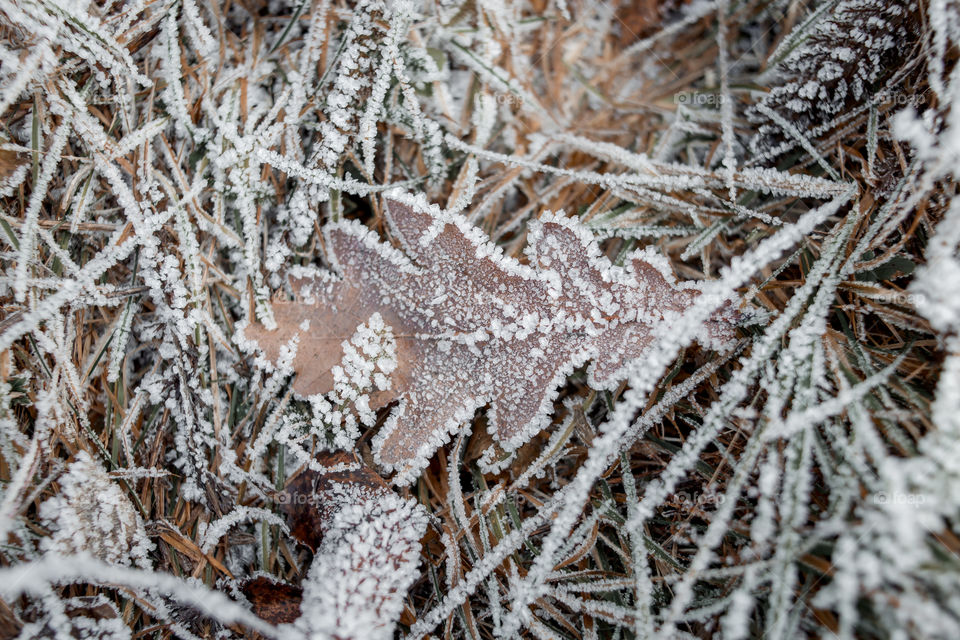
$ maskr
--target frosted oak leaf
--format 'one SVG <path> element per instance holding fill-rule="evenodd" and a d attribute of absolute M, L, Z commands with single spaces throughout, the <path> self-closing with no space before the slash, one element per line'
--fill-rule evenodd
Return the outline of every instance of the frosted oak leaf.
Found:
<path fill-rule="evenodd" d="M 290 277 L 297 299 L 273 303 L 278 329 L 271 331 L 256 323 L 247 329 L 247 336 L 256 339 L 269 358 L 277 359 L 282 346 L 298 335 L 294 390 L 305 396 L 329 392 L 334 381 L 329 370 L 342 359 L 341 342 L 377 312 L 396 336 L 398 365 L 391 375 L 390 389 L 371 395 L 371 407 L 398 401 L 373 443 L 376 462 L 396 472 L 395 484 L 412 482 L 435 451 L 480 408 L 486 406 L 491 433 L 505 451 L 513 451 L 548 424 L 559 385 L 578 367 L 588 362 L 588 382 L 595 389 L 612 389 L 625 377 L 627 365 L 643 357 L 656 333 L 691 304 L 699 293 L 693 283 L 676 283 L 665 259 L 648 249 L 628 255 L 624 267 L 614 266 L 602 255 L 592 235 L 571 218 L 548 213 L 530 224 L 525 264 L 507 256 L 464 218 L 418 200 L 386 200 L 385 216 L 390 234 L 398 241 L 402 251 L 382 241 L 376 233 L 356 221 L 341 221 L 325 226 L 327 256 L 338 274 L 320 273 Z M 701 342 L 715 347 L 733 336 L 728 310 L 713 317 L 702 330 Z"/>

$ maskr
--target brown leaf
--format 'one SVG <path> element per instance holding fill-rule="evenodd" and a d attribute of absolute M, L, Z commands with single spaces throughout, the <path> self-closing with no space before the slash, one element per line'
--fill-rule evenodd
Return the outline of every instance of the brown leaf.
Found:
<path fill-rule="evenodd" d="M 251 610 L 257 616 L 274 625 L 293 623 L 300 615 L 300 605 L 302 598 L 302 588 L 277 581 L 264 576 L 260 576 L 246 581 L 240 584 L 240 589 L 252 606 Z"/>
<path fill-rule="evenodd" d="M 392 388 L 371 398 L 372 407 L 399 400 L 373 444 L 376 462 L 399 472 L 393 481 L 401 485 L 413 480 L 436 449 L 479 408 L 487 405 L 491 431 L 504 450 L 513 451 L 547 424 L 558 388 L 573 370 L 591 360 L 588 382 L 596 389 L 613 389 L 624 376 L 627 364 L 642 358 L 652 341 L 654 328 L 678 316 L 700 293 L 688 283 L 676 284 L 665 260 L 651 251 L 633 252 L 624 268 L 613 266 L 601 254 L 593 237 L 573 220 L 549 214 L 529 226 L 528 266 L 506 257 L 462 217 L 422 203 L 413 206 L 388 199 L 384 217 L 404 252 L 382 243 L 377 235 L 356 221 L 333 222 L 325 228 L 329 258 L 341 277 L 324 274 L 291 282 L 298 299 L 273 304 L 278 329 L 272 332 L 257 323 L 246 330 L 272 359 L 278 357 L 282 345 L 299 335 L 294 389 L 304 396 L 331 391 L 330 369 L 343 358 L 339 345 L 376 312 L 396 334 L 398 366 L 391 376 Z M 722 313 L 712 320 L 702 338 L 716 343 L 732 336 L 730 319 Z"/>
<path fill-rule="evenodd" d="M 366 488 L 372 493 L 391 491 L 381 476 L 369 468 L 358 463 L 353 456 L 345 452 L 322 452 L 317 457 L 319 464 L 335 470 L 325 473 L 321 473 L 305 468 L 288 482 L 283 494 L 281 509 L 286 516 L 291 535 L 314 551 L 318 549 L 331 518 L 331 511 L 340 505 L 326 503 L 324 499 L 337 483 Z M 338 469 L 349 464 L 352 468 L 345 470 Z"/>
<path fill-rule="evenodd" d="M 12 175 L 21 166 L 27 161 L 22 154 L 14 150 L 4 148 L 0 148 L 0 182 Z"/>
<path fill-rule="evenodd" d="M 66 608 L 66 613 L 69 618 L 76 618 L 81 617 L 97 620 L 114 619 L 120 616 L 114 604 L 110 602 L 101 596 L 81 596 L 73 599 Z"/>
<path fill-rule="evenodd" d="M 421 540 L 427 525 L 427 511 L 414 501 L 401 499 L 375 472 L 343 453 L 321 454 L 319 462 L 330 471 L 303 470 L 288 484 L 284 506 L 293 534 L 314 549 L 315 556 L 303 585 L 302 612 L 294 624 L 305 636 L 371 640 L 391 638 L 408 589 L 417 576 Z"/>

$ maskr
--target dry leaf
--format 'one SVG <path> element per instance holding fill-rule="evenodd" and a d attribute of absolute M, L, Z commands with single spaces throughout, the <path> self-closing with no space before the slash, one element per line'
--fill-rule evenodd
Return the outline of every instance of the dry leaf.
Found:
<path fill-rule="evenodd" d="M 345 452 L 321 452 L 317 457 L 319 463 L 332 470 L 323 473 L 307 470 L 300 472 L 288 482 L 283 495 L 281 509 L 285 515 L 291 535 L 314 551 L 318 549 L 328 526 L 332 519 L 332 510 L 339 508 L 338 504 L 323 500 L 337 484 L 346 484 L 364 488 L 375 494 L 391 490 L 379 474 L 356 461 L 353 456 Z"/>
<path fill-rule="evenodd" d="M 300 605 L 302 598 L 302 589 L 298 587 L 274 580 L 265 576 L 260 576 L 245 581 L 240 585 L 240 589 L 251 605 L 251 609 L 254 614 L 266 621 L 275 625 L 292 623 L 301 615 Z"/>
<path fill-rule="evenodd" d="M 14 173 L 23 163 L 21 156 L 18 152 L 3 148 L 0 151 L 0 179 L 5 178 Z"/>
<path fill-rule="evenodd" d="M 81 450 L 58 481 L 61 490 L 40 505 L 39 512 L 41 520 L 52 532 L 42 543 L 46 550 L 63 555 L 88 554 L 106 562 L 123 565 L 135 564 L 145 568 L 150 566 L 149 552 L 152 546 L 147 536 L 142 518 L 125 492 L 86 451 Z"/>
<path fill-rule="evenodd" d="M 13 188 L 23 180 L 24 172 L 28 170 L 29 158 L 27 155 L 13 149 L 6 148 L 6 139 L 0 136 L 0 193 L 7 195 L 11 194 Z"/>
<path fill-rule="evenodd" d="M 332 384 L 331 368 L 342 359 L 341 343 L 377 312 L 396 335 L 398 366 L 391 376 L 391 389 L 370 399 L 373 406 L 399 400 L 373 444 L 376 462 L 398 472 L 393 482 L 403 484 L 413 480 L 437 448 L 479 408 L 487 405 L 490 429 L 504 450 L 513 451 L 547 424 L 559 386 L 574 369 L 592 360 L 587 374 L 592 388 L 613 389 L 624 376 L 627 364 L 644 356 L 655 328 L 680 314 L 699 293 L 690 283 L 675 283 L 667 261 L 650 250 L 630 254 L 624 268 L 611 265 L 588 232 L 570 218 L 548 214 L 530 224 L 527 253 L 530 267 L 506 256 L 464 218 L 419 201 L 412 205 L 388 199 L 384 217 L 404 252 L 382 242 L 374 232 L 354 220 L 325 226 L 328 256 L 341 278 L 325 273 L 291 279 L 297 300 L 274 302 L 274 314 L 279 328 L 271 332 L 258 323 L 247 328 L 247 337 L 256 339 L 267 355 L 276 360 L 282 347 L 297 335 L 294 390 L 305 396 L 330 392 Z M 729 317 L 720 314 L 710 322 L 700 341 L 714 345 L 731 337 Z"/>
<path fill-rule="evenodd" d="M 23 626 L 23 624 L 15 613 L 6 602 L 0 599 L 0 640 L 11 640 L 19 636 Z"/>
<path fill-rule="evenodd" d="M 320 455 L 319 462 L 332 470 L 320 473 L 307 469 L 298 474 L 286 487 L 284 505 L 292 533 L 316 551 L 314 559 L 303 585 L 301 615 L 293 624 L 304 636 L 370 640 L 391 638 L 408 590 L 417 576 L 421 540 L 427 525 L 426 511 L 420 504 L 398 497 L 375 472 L 342 453 Z"/>

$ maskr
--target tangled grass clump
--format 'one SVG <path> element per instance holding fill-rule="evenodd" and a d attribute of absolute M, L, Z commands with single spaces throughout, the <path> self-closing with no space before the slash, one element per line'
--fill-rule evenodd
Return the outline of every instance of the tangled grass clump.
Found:
<path fill-rule="evenodd" d="M 284 495 L 323 452 L 352 445 L 350 469 L 374 467 L 371 444 L 390 407 L 356 433 L 293 392 L 290 367 L 272 367 L 240 336 L 250 323 L 274 326 L 273 300 L 293 295 L 285 276 L 299 267 L 332 267 L 320 230 L 328 221 L 357 220 L 390 242 L 383 215 L 386 192 L 418 193 L 482 229 L 505 254 L 523 260 L 529 222 L 548 210 L 579 218 L 613 263 L 646 246 L 666 258 L 679 280 L 709 280 L 714 300 L 732 300 L 740 315 L 735 347 L 720 353 L 693 344 L 711 309 L 698 305 L 662 335 L 652 355 L 613 391 L 593 389 L 580 369 L 563 385 L 549 425 L 496 474 L 482 471 L 480 457 L 493 444 L 481 410 L 390 503 L 428 516 L 410 591 L 391 599 L 383 626 L 409 638 L 625 638 L 960 637 L 960 474 L 959 207 L 954 205 L 959 103 L 957 7 L 951 2 L 621 2 L 469 2 L 104 0 L 0 0 L 0 637 L 329 637 L 337 634 L 335 615 L 273 616 L 261 598 L 287 612 L 317 588 L 309 577 L 316 549 L 296 536 Z M 94 502 L 125 523 L 109 531 L 95 528 Z"/>

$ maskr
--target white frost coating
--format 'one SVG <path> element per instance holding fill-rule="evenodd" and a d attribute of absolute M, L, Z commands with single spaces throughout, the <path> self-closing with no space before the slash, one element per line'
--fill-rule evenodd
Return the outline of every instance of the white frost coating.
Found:
<path fill-rule="evenodd" d="M 521 547 L 529 535 L 557 512 L 566 496 L 566 488 L 558 492 L 534 515 L 524 520 L 521 526 L 506 535 L 488 552 L 483 557 L 445 597 L 438 606 L 428 611 L 411 628 L 405 640 L 419 640 L 424 637 L 437 625 L 466 600 L 475 590 L 504 560 Z M 512 637 L 501 634 L 501 637 Z"/>
<path fill-rule="evenodd" d="M 847 594 L 863 593 L 891 637 L 960 637 L 960 625 L 956 618 L 958 585 L 954 572 L 940 572 L 942 531 L 956 531 L 956 497 L 960 491 L 960 475 L 957 470 L 960 436 L 960 342 L 956 333 L 960 325 L 957 282 L 960 246 L 960 208 L 953 199 L 925 248 L 926 264 L 919 268 L 909 290 L 914 304 L 941 336 L 944 359 L 930 412 L 934 428 L 918 442 L 916 455 L 904 458 L 890 455 L 882 449 L 871 449 L 870 461 L 878 466 L 872 497 L 856 508 L 857 522 L 840 530 L 833 579 L 814 604 L 831 600 L 839 615 L 839 638 L 856 637 L 859 604 Z M 937 0 L 924 7 L 929 13 L 933 45 L 928 55 L 930 85 L 949 110 L 935 113 L 929 108 L 922 117 L 907 108 L 894 118 L 894 133 L 915 148 L 920 165 L 914 173 L 908 194 L 886 218 L 895 225 L 921 200 L 942 189 L 938 181 L 954 182 L 960 155 L 960 114 L 956 108 L 960 94 L 960 70 L 956 66 L 945 76 L 943 51 L 960 41 L 960 17 L 954 4 Z M 857 441 L 872 430 L 871 417 L 856 407 L 850 414 L 860 416 Z M 931 589 L 947 595 L 943 601 L 933 604 L 930 597 Z M 897 606 L 890 606 L 889 593 L 897 593 Z"/>
<path fill-rule="evenodd" d="M 402 499 L 390 491 L 374 491 L 354 485 L 336 483 L 322 497 L 323 503 L 333 505 L 334 511 L 305 582 L 300 618 L 290 627 L 299 638 L 314 640 L 340 639 L 371 640 L 386 640 L 393 637 L 395 624 L 402 610 L 407 590 L 418 575 L 420 541 L 427 527 L 426 511 L 414 501 Z"/>
<path fill-rule="evenodd" d="M 892 81 L 901 63 L 896 57 L 910 50 L 916 27 L 911 24 L 920 5 L 914 2 L 882 0 L 843 0 L 836 3 L 818 5 L 804 21 L 782 39 L 778 49 L 769 59 L 779 64 L 771 64 L 766 79 L 776 74 L 772 87 L 748 115 L 758 126 L 750 144 L 756 162 L 770 161 L 799 145 L 809 149 L 817 138 L 868 105 L 879 105 L 903 87 Z"/>
<path fill-rule="evenodd" d="M 548 212 L 530 226 L 527 265 L 507 256 L 463 216 L 429 204 L 422 193 L 416 197 L 393 192 L 386 202 L 385 219 L 403 252 L 382 241 L 372 230 L 353 220 L 328 224 L 325 229 L 328 258 L 343 280 L 320 277 L 310 283 L 294 285 L 312 303 L 292 303 L 281 312 L 299 318 L 316 306 L 318 316 L 349 300 L 351 318 L 382 310 L 396 333 L 404 335 L 403 369 L 393 397 L 400 400 L 373 441 L 374 460 L 397 473 L 393 481 L 402 485 L 413 481 L 432 455 L 478 408 L 488 405 L 489 429 L 506 451 L 516 450 L 549 423 L 554 401 L 565 378 L 589 361 L 588 380 L 595 389 L 613 389 L 625 376 L 630 362 L 642 359 L 655 334 L 674 321 L 699 293 L 696 282 L 677 283 L 667 261 L 649 249 L 628 254 L 625 267 L 615 266 L 602 255 L 592 235 L 573 219 Z M 372 364 L 359 357 L 359 346 L 371 342 L 362 334 L 344 345 L 344 365 L 333 369 L 333 396 L 312 403 L 322 422 L 334 427 L 337 447 L 347 448 L 360 433 L 348 405 L 372 420 L 372 410 L 357 397 L 376 375 Z M 720 348 L 731 340 L 732 315 L 723 310 L 712 315 L 696 337 L 703 344 Z M 386 381 L 397 364 L 392 346 L 378 368 Z M 314 361 L 306 356 L 293 365 L 302 374 Z M 385 322 L 377 313 L 370 319 L 380 326 Z M 319 341 L 311 349 L 325 348 Z"/>
<path fill-rule="evenodd" d="M 14 286 L 15 296 L 18 302 L 24 301 L 28 269 L 30 265 L 34 250 L 36 228 L 41 206 L 45 197 L 48 186 L 59 166 L 59 162 L 71 130 L 72 119 L 68 116 L 57 130 L 49 150 L 42 163 L 38 183 L 34 185 L 25 215 L 25 220 L 20 240 L 20 253 L 15 274 Z"/>
<path fill-rule="evenodd" d="M 274 626 L 265 622 L 219 592 L 210 590 L 194 579 L 185 580 L 169 574 L 112 565 L 85 554 L 68 557 L 52 555 L 36 561 L 0 569 L 0 593 L 7 602 L 13 601 L 23 594 L 41 595 L 49 592 L 51 586 L 82 582 L 88 584 L 121 585 L 141 593 L 172 598 L 186 604 L 211 618 L 227 624 L 238 622 L 270 638 L 281 638 Z M 161 604 L 159 599 L 154 602 L 154 607 Z"/>
<path fill-rule="evenodd" d="M 106 562 L 122 565 L 134 564 L 142 568 L 150 568 L 148 554 L 153 545 L 148 539 L 141 518 L 120 486 L 84 451 L 80 451 L 63 476 L 59 477 L 60 493 L 44 502 L 40 507 L 40 518 L 52 531 L 51 536 L 42 542 L 46 551 L 61 555 L 88 554 Z"/>
<path fill-rule="evenodd" d="M 918 270 L 917 277 L 910 290 L 915 296 L 917 309 L 926 316 L 937 330 L 944 332 L 955 331 L 960 325 L 960 263 L 960 258 L 956 255 L 960 244 L 960 200 L 954 199 L 942 221 L 938 225 L 936 235 L 931 239 L 927 249 L 927 264 Z"/>
<path fill-rule="evenodd" d="M 319 396 L 310 398 L 316 419 L 329 426 L 332 433 L 334 447 L 349 450 L 360 436 L 360 426 L 371 427 L 376 423 L 376 416 L 370 405 L 370 393 L 389 389 L 391 385 L 390 376 L 397 367 L 397 344 L 391 327 L 385 324 L 380 313 L 374 313 L 365 324 L 360 325 L 350 340 L 342 342 L 343 356 L 341 363 L 333 368 L 334 390 L 325 397 Z"/>
<path fill-rule="evenodd" d="M 530 604 L 543 593 L 545 576 L 553 566 L 559 548 L 576 521 L 592 485 L 608 465 L 611 457 L 617 451 L 620 439 L 631 423 L 631 418 L 642 403 L 661 370 L 672 360 L 677 349 L 691 340 L 711 311 L 719 307 L 734 288 L 741 285 L 757 269 L 784 252 L 787 248 L 831 215 L 855 193 L 855 186 L 849 185 L 845 195 L 805 214 L 795 225 L 784 226 L 781 231 L 761 244 L 755 251 L 734 261 L 721 280 L 711 285 L 697 302 L 683 314 L 678 323 L 671 327 L 671 337 L 657 343 L 644 367 L 631 376 L 631 387 L 594 444 L 585 463 L 571 483 L 567 498 L 542 546 L 541 552 L 520 587 L 504 622 L 506 635 L 517 633 Z M 637 515 L 628 526 L 637 527 L 650 513 L 651 508 L 672 491 L 678 478 L 670 473 L 669 467 L 661 479 L 648 488 L 637 510 Z M 712 438 L 712 434 L 702 431 L 689 441 L 693 453 L 672 459 L 670 466 L 685 466 L 688 455 L 696 456 L 700 451 L 694 447 L 704 447 Z M 717 402 L 717 412 L 723 411 Z"/>
<path fill-rule="evenodd" d="M 643 169 L 634 173 L 622 174 L 602 174 L 590 171 L 565 169 L 485 150 L 450 136 L 446 137 L 447 145 L 492 161 L 524 167 L 544 173 L 571 177 L 588 184 L 595 184 L 615 190 L 619 188 L 632 189 L 647 187 L 673 191 L 712 188 L 725 185 L 729 178 L 736 187 L 755 189 L 773 194 L 823 198 L 835 198 L 844 192 L 843 183 L 804 175 L 794 175 L 767 168 L 738 170 L 731 177 L 685 165 L 669 163 L 653 162 L 643 155 L 633 154 L 618 148 L 581 137 L 562 135 L 558 139 L 579 150 L 603 157 L 610 155 L 612 159 L 629 167 Z"/>
<path fill-rule="evenodd" d="M 287 526 L 283 519 L 272 512 L 261 508 L 238 506 L 225 516 L 206 525 L 200 524 L 199 534 L 201 542 L 200 547 L 203 552 L 207 554 L 211 553 L 218 542 L 232 527 L 242 522 L 255 521 L 261 521 L 278 526 L 285 534 L 288 530 Z"/>

